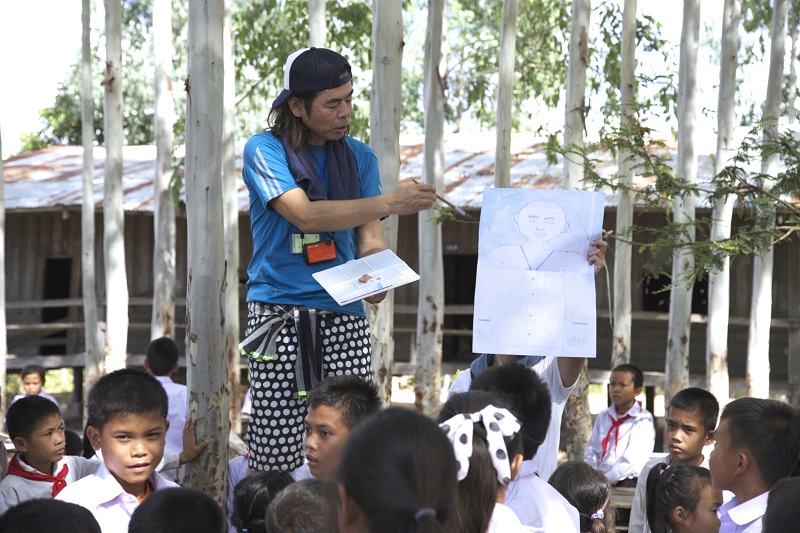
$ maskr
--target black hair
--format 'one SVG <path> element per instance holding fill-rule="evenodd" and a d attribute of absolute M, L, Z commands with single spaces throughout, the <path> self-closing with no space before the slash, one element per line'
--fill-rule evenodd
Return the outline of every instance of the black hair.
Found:
<path fill-rule="evenodd" d="M 180 532 L 205 533 L 219 533 L 227 529 L 224 513 L 218 502 L 208 495 L 197 489 L 183 487 L 181 488 L 169 488 L 157 491 L 150 495 L 136 508 L 131 517 L 128 527 L 128 533 L 171 533 Z"/>
<path fill-rule="evenodd" d="M 324 405 L 337 411 L 343 425 L 349 430 L 367 418 L 378 413 L 383 405 L 378 389 L 375 384 L 355 375 L 341 375 L 327 378 L 317 384 L 310 392 L 307 399 L 307 406 L 309 410 L 315 408 L 320 405 Z"/>
<path fill-rule="evenodd" d="M 428 533 L 449 531 L 455 512 L 457 485 L 457 468 L 453 449 L 444 433 L 433 420 L 412 410 L 391 406 L 359 425 L 349 437 L 344 449 L 339 476 L 340 482 L 348 494 L 361 510 L 372 533 Z"/>
<path fill-rule="evenodd" d="M 752 455 L 761 478 L 768 486 L 772 486 L 783 478 L 788 477 L 797 465 L 800 454 L 800 416 L 797 409 L 786 403 L 774 400 L 746 397 L 732 401 L 723 409 L 721 420 L 728 420 L 729 441 L 732 446 L 745 449 Z"/>
<path fill-rule="evenodd" d="M 611 525 L 611 515 L 614 511 L 610 506 L 611 489 L 609 481 L 603 474 L 586 463 L 581 461 L 568 461 L 558 466 L 548 481 L 579 513 L 580 531 L 594 533 L 605 533 L 612 530 Z M 603 511 L 603 518 L 597 516 L 599 510 Z"/>
<path fill-rule="evenodd" d="M 800 522 L 800 507 L 797 503 L 800 499 L 800 478 L 781 479 L 769 492 L 767 507 L 762 519 L 763 531 L 771 533 L 795 533 Z"/>
<path fill-rule="evenodd" d="M 644 384 L 644 375 L 641 369 L 635 365 L 629 364 L 620 364 L 613 368 L 611 372 L 624 372 L 632 374 L 633 377 L 634 387 L 636 389 L 642 388 Z"/>
<path fill-rule="evenodd" d="M 484 424 L 475 423 L 473 428 L 472 449 L 467 476 L 458 483 L 458 501 L 456 517 L 456 530 L 460 533 L 482 533 L 487 530 L 497 499 L 498 491 L 501 487 L 491 458 L 486 439 L 486 429 Z M 437 421 L 441 424 L 455 415 L 475 413 L 490 405 L 501 408 L 507 408 L 503 403 L 489 393 L 482 391 L 472 391 L 451 396 L 442 408 Z M 522 432 L 520 431 L 513 436 L 504 438 L 509 461 L 523 453 Z"/>
<path fill-rule="evenodd" d="M 517 365 L 491 366 L 474 378 L 469 390 L 481 390 L 490 393 L 507 405 L 512 414 L 521 422 L 523 434 L 524 448 L 523 456 L 526 461 L 532 459 L 546 436 L 552 414 L 551 397 L 548 387 L 534 371 L 529 369 L 522 369 Z"/>
<path fill-rule="evenodd" d="M 45 383 L 46 372 L 43 366 L 34 364 L 30 365 L 26 365 L 20 372 L 20 377 L 22 380 L 26 376 L 32 374 L 38 374 L 42 383 L 43 387 Z"/>
<path fill-rule="evenodd" d="M 716 428 L 719 411 L 719 404 L 715 396 L 707 390 L 696 387 L 690 387 L 679 391 L 672 397 L 667 412 L 669 412 L 669 408 L 676 408 L 684 410 L 695 415 L 700 416 L 704 424 L 704 430 L 706 434 L 712 431 Z"/>
<path fill-rule="evenodd" d="M 130 414 L 147 414 L 155 411 L 166 420 L 167 415 L 168 403 L 166 392 L 160 382 L 142 370 L 128 368 L 117 370 L 101 377 L 91 389 L 88 396 L 88 417 L 92 422 L 92 426 L 101 432 L 107 422 L 116 416 Z"/>
<path fill-rule="evenodd" d="M 47 498 L 24 501 L 8 509 L 0 518 L 0 530 L 4 533 L 29 533 L 33 531 L 52 531 L 56 530 L 60 533 L 101 533 L 101 529 L 93 514 L 87 509 L 76 504 Z"/>
<path fill-rule="evenodd" d="M 266 514 L 266 530 L 270 533 L 338 533 L 337 511 L 338 497 L 336 485 L 332 482 L 316 478 L 311 478 L 292 484 L 277 494 L 268 507 Z M 248 529 L 248 533 L 253 530 Z"/>
<path fill-rule="evenodd" d="M 179 355 L 178 347 L 174 340 L 165 336 L 153 340 L 149 343 L 146 349 L 146 360 L 150 369 L 155 376 L 165 376 L 169 374 L 178 361 Z"/>
<path fill-rule="evenodd" d="M 710 472 L 706 468 L 685 464 L 679 464 L 671 467 L 664 463 L 659 463 L 652 468 L 648 474 L 646 488 L 646 516 L 652 533 L 671 533 L 675 525 L 672 521 L 672 511 L 678 506 L 683 507 L 689 513 L 693 513 L 702 496 L 703 489 L 712 484 Z"/>
<path fill-rule="evenodd" d="M 58 406 L 53 402 L 45 397 L 33 395 L 27 395 L 12 403 L 9 407 L 6 414 L 6 425 L 9 435 L 12 440 L 18 437 L 29 438 L 32 432 L 47 418 L 53 415 L 61 416 L 61 412 Z"/>
<path fill-rule="evenodd" d="M 276 471 L 267 471 L 253 474 L 244 478 L 237 483 L 234 489 L 234 498 L 230 520 L 232 525 L 240 531 L 245 530 L 249 533 L 266 533 L 267 530 L 265 520 L 267 509 L 277 494 L 286 487 L 294 483 L 294 480 L 288 472 Z"/>
<path fill-rule="evenodd" d="M 67 429 L 65 431 L 65 455 L 74 456 L 83 456 L 83 445 L 81 436 L 74 431 Z"/>

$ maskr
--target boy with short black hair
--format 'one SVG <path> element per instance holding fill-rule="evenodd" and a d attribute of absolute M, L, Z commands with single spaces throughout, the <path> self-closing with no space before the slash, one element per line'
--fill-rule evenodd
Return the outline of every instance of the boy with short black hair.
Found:
<path fill-rule="evenodd" d="M 179 368 L 178 364 L 179 354 L 178 347 L 174 340 L 168 337 L 161 337 L 150 342 L 147 347 L 144 365 L 145 370 L 160 382 L 167 394 L 168 402 L 168 415 L 169 427 L 167 431 L 165 453 L 180 453 L 183 447 L 182 438 L 182 432 L 186 421 L 187 389 L 185 385 L 174 382 L 171 377 Z"/>
<path fill-rule="evenodd" d="M 714 434 L 719 413 L 719 404 L 714 395 L 704 389 L 692 387 L 677 392 L 672 398 L 665 417 L 664 443 L 669 453 L 666 459 L 660 456 L 650 459 L 642 469 L 640 473 L 632 506 L 629 527 L 630 533 L 649 533 L 650 529 L 646 516 L 646 482 L 649 471 L 657 464 L 666 462 L 671 466 L 679 464 L 688 464 L 708 468 L 708 457 L 704 456 L 703 448 L 714 443 Z"/>
<path fill-rule="evenodd" d="M 17 452 L 10 461 L 8 474 L 0 484 L 0 514 L 4 513 L 7 509 L 24 501 L 40 498 L 52 498 L 61 492 L 67 485 L 96 472 L 100 465 L 99 461 L 92 461 L 79 457 L 65 455 L 66 440 L 64 422 L 58 406 L 50 400 L 38 395 L 30 395 L 22 398 L 10 406 L 7 412 L 6 421 L 8 432 Z"/>
<path fill-rule="evenodd" d="M 87 435 L 94 449 L 102 452 L 103 464 L 96 473 L 70 485 L 58 495 L 58 499 L 79 504 L 92 512 L 105 533 L 125 533 L 134 510 L 153 492 L 177 485 L 161 477 L 156 471 L 164 453 L 167 424 L 167 396 L 160 383 L 145 372 L 134 369 L 121 369 L 101 377 L 91 390 L 87 399 L 90 424 L 87 428 Z"/>
<path fill-rule="evenodd" d="M 191 488 L 171 488 L 155 493 L 139 506 L 135 510 L 128 525 L 127 533 L 220 533 L 224 531 L 225 521 L 223 510 L 212 497 L 199 490 Z"/>
<path fill-rule="evenodd" d="M 306 479 L 288 486 L 277 494 L 267 509 L 266 518 L 266 531 L 273 533 L 337 533 L 339 529 L 337 521 L 337 511 L 338 499 L 337 486 L 329 480 L 317 479 Z"/>
<path fill-rule="evenodd" d="M 470 391 L 486 391 L 508 406 L 509 410 L 521 423 L 523 436 L 523 463 L 515 479 L 510 482 L 506 490 L 504 504 L 512 510 L 524 525 L 532 527 L 538 531 L 558 531 L 564 533 L 579 531 L 579 516 L 577 510 L 559 493 L 535 472 L 533 460 L 540 446 L 545 440 L 550 422 L 552 401 L 549 389 L 536 372 L 513 365 L 491 366 L 476 376 L 470 385 Z"/>
<path fill-rule="evenodd" d="M 24 367 L 20 373 L 20 378 L 22 382 L 23 389 L 23 393 L 18 394 L 13 398 L 12 403 L 13 403 L 26 396 L 40 396 L 48 399 L 58 405 L 58 400 L 53 396 L 47 393 L 42 390 L 46 379 L 46 370 L 40 365 L 32 364 Z"/>
<path fill-rule="evenodd" d="M 631 363 L 616 366 L 612 371 L 608 390 L 613 404 L 598 415 L 589 440 L 584 451 L 584 460 L 591 466 L 602 472 L 613 486 L 635 487 L 642 467 L 646 464 L 655 444 L 655 428 L 652 415 L 635 398 L 641 393 L 644 379 L 642 371 Z"/>
<path fill-rule="evenodd" d="M 328 378 L 317 384 L 308 395 L 305 428 L 304 448 L 306 455 L 306 463 L 292 474 L 297 481 L 311 476 L 332 480 L 336 473 L 344 446 L 350 431 L 363 421 L 379 412 L 382 404 L 378 389 L 373 383 L 355 375 L 343 375 Z"/>
<path fill-rule="evenodd" d="M 778 481 L 789 476 L 797 464 L 800 456 L 800 416 L 795 408 L 785 403 L 773 400 L 746 397 L 735 400 L 726 406 L 722 413 L 719 426 L 716 431 L 716 445 L 709 460 L 712 482 L 717 489 L 731 491 L 735 496 L 717 510 L 720 520 L 720 533 L 756 533 L 762 531 L 762 518 L 766 509 L 769 492 Z"/>

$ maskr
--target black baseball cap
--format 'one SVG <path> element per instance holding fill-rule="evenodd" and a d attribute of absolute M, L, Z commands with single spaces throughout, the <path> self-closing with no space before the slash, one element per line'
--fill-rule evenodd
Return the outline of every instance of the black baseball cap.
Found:
<path fill-rule="evenodd" d="M 328 90 L 341 86 L 350 81 L 352 77 L 350 66 L 346 59 L 340 54 L 329 49 L 312 47 L 296 51 L 289 56 L 285 65 L 284 82 L 284 88 L 280 95 L 273 101 L 272 108 L 277 108 L 284 104 L 294 92 L 312 92 Z M 346 69 L 347 73 L 343 78 L 340 74 Z"/>

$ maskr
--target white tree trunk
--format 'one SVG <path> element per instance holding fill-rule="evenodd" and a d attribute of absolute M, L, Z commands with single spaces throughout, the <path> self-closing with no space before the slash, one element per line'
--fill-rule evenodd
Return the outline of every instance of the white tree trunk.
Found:
<path fill-rule="evenodd" d="M 241 404 L 239 400 L 240 365 L 239 340 L 239 228 L 238 219 L 239 213 L 235 151 L 235 76 L 231 3 L 229 0 L 225 5 L 225 15 L 223 35 L 224 73 L 222 162 L 224 234 L 226 266 L 225 265 L 226 290 L 224 319 L 227 343 L 228 379 L 231 393 L 229 406 L 232 428 L 237 434 L 241 433 Z"/>
<path fill-rule="evenodd" d="M 399 139 L 402 106 L 402 61 L 403 47 L 402 0 L 377 0 L 373 5 L 373 46 L 372 55 L 373 75 L 370 100 L 370 143 L 376 154 L 384 192 L 388 193 L 397 188 L 399 181 L 400 146 Z M 394 291 L 390 291 L 384 301 L 378 305 L 367 305 L 371 333 L 373 380 L 381 392 L 384 403 L 388 404 L 391 400 L 394 352 Z M 391 216 L 383 221 L 384 236 L 389 247 L 396 251 L 397 246 L 398 216 Z"/>
<path fill-rule="evenodd" d="M 155 104 L 154 116 L 156 145 L 157 149 L 154 188 L 154 255 L 153 259 L 154 285 L 151 325 L 151 340 L 164 336 L 174 338 L 174 316 L 176 273 L 175 230 L 175 208 L 170 186 L 172 171 L 173 139 L 173 125 L 175 121 L 174 99 L 172 90 L 173 56 L 172 33 L 172 0 L 153 0 L 153 38 L 155 71 L 154 78 Z"/>
<path fill-rule="evenodd" d="M 309 28 L 309 47 L 326 47 L 327 36 L 326 17 L 326 4 L 325 0 L 308 0 Z"/>
<path fill-rule="evenodd" d="M 588 37 L 591 7 L 591 0 L 572 0 L 572 14 L 569 47 L 565 113 L 564 148 L 570 151 L 573 146 L 583 148 L 585 123 L 584 119 L 585 113 L 584 101 L 586 82 L 586 71 L 588 64 Z M 580 189 L 583 176 L 583 170 L 581 158 L 576 154 L 568 154 L 564 161 L 564 189 Z"/>
<path fill-rule="evenodd" d="M 680 50 L 678 106 L 678 148 L 676 176 L 691 183 L 697 180 L 697 160 L 695 152 L 696 93 L 697 79 L 697 56 L 699 40 L 700 14 L 700 0 L 684 0 L 682 32 Z M 694 264 L 693 254 L 684 248 L 677 248 L 673 254 L 672 279 L 677 284 L 670 293 L 669 321 L 665 369 L 665 402 L 669 402 L 675 393 L 689 385 L 689 348 L 691 317 L 692 285 L 680 284 Z M 675 198 L 673 205 L 673 222 L 688 224 L 695 219 L 695 200 L 692 195 Z M 688 236 L 679 242 L 694 241 L 694 231 L 691 227 L 687 232 Z"/>
<path fill-rule="evenodd" d="M 623 238 L 615 241 L 613 294 L 614 298 L 614 338 L 612 349 L 611 367 L 630 362 L 631 351 L 631 271 L 632 247 L 630 243 L 622 241 L 632 238 L 630 231 L 633 221 L 634 198 L 632 193 L 621 189 L 617 210 L 616 227 L 617 234 Z M 620 73 L 621 125 L 631 127 L 636 103 L 635 57 L 637 0 L 625 0 L 623 16 Z M 630 188 L 632 184 L 632 170 L 631 153 L 621 150 L 618 155 L 619 177 L 619 185 Z"/>
<path fill-rule="evenodd" d="M 496 114 L 496 136 L 495 187 L 502 188 L 510 188 L 510 157 L 511 132 L 513 125 L 512 113 L 513 109 L 513 89 L 515 66 L 516 31 L 517 23 L 518 0 L 504 0 L 503 5 L 500 47 L 498 91 Z"/>
<path fill-rule="evenodd" d="M 95 255 L 95 206 L 93 190 L 94 168 L 93 146 L 94 142 L 94 106 L 92 94 L 92 75 L 91 70 L 92 54 L 90 38 L 91 30 L 91 0 L 82 0 L 82 73 L 81 106 L 83 161 L 82 174 L 83 190 L 81 214 L 82 252 L 81 268 L 85 347 L 84 423 L 86 415 L 86 395 L 102 374 L 102 352 L 98 336 L 98 315 L 96 294 Z"/>
<path fill-rule="evenodd" d="M 564 146 L 568 151 L 575 147 L 583 148 L 584 118 L 584 99 L 586 80 L 586 70 L 588 63 L 588 37 L 591 6 L 590 0 L 573 0 L 571 29 L 569 47 L 569 60 L 566 96 Z M 584 369 L 574 391 L 568 398 L 565 408 L 565 417 L 564 448 L 568 451 L 570 459 L 578 460 L 591 432 L 591 419 L 588 403 L 588 378 Z M 569 154 L 564 159 L 563 185 L 565 189 L 578 189 L 583 188 L 584 169 L 579 155 Z"/>
<path fill-rule="evenodd" d="M 440 387 L 439 381 L 441 365 L 444 311 L 443 264 L 441 236 L 441 225 L 425 222 L 436 214 L 434 210 L 427 210 L 419 213 L 419 269 L 426 274 L 420 279 L 418 304 L 415 383 L 416 408 L 425 414 L 432 415 L 438 407 Z M 423 179 L 441 191 L 444 172 L 444 146 L 443 134 L 444 122 L 444 100 L 443 77 L 444 57 L 442 51 L 442 44 L 444 32 L 444 0 L 429 0 L 426 41 L 424 59 L 424 127 L 425 131 Z"/>
<path fill-rule="evenodd" d="M 739 43 L 738 34 L 741 11 L 741 0 L 725 0 L 723 18 L 720 58 L 720 83 L 717 114 L 718 120 L 718 133 L 715 163 L 715 175 L 728 165 L 731 157 L 736 154 L 733 144 L 733 137 L 735 130 L 735 110 L 736 76 Z M 724 404 L 730 396 L 727 358 L 728 352 L 728 333 L 730 306 L 730 261 L 726 258 L 719 272 L 710 274 L 709 281 L 706 359 L 706 377 L 707 389 Z M 730 237 L 733 212 L 736 196 L 715 199 L 712 214 L 711 240 L 722 240 Z"/>
<path fill-rule="evenodd" d="M 6 361 L 7 357 L 6 311 L 5 248 L 5 215 L 4 192 L 4 165 L 2 157 L 2 138 L 0 135 L 0 412 L 6 413 L 6 401 L 7 385 L 6 381 L 7 367 Z"/>
<path fill-rule="evenodd" d="M 791 39 L 790 70 L 788 82 L 789 91 L 788 89 L 787 107 L 788 123 L 793 124 L 797 119 L 798 111 L 796 105 L 798 86 L 798 68 L 800 68 L 798 54 L 800 54 L 800 21 L 800 15 L 795 12 L 791 18 L 792 22 L 792 26 L 790 32 Z M 796 1 L 795 7 L 800 8 Z"/>
<path fill-rule="evenodd" d="M 122 116 L 122 80 L 121 15 L 121 0 L 105 0 L 106 42 L 106 60 L 104 114 L 104 131 L 106 150 L 103 211 L 104 227 L 104 248 L 106 307 L 106 335 L 104 372 L 110 372 L 127 366 L 128 293 L 124 241 L 124 221 L 122 179 L 122 155 L 123 139 Z"/>
<path fill-rule="evenodd" d="M 227 446 L 230 427 L 226 340 L 222 314 L 225 307 L 224 240 L 221 168 L 224 63 L 223 52 L 224 0 L 198 0 L 189 6 L 188 29 L 188 61 L 186 129 L 186 189 L 188 248 L 187 275 L 187 318 L 186 333 L 188 397 L 188 416 L 197 419 L 197 435 L 213 435 L 210 444 L 197 460 L 187 465 L 186 483 L 211 495 L 221 502 L 225 502 L 227 482 Z"/>
<path fill-rule="evenodd" d="M 774 248 L 771 243 L 767 248 L 757 254 L 754 261 L 753 294 L 751 305 L 747 363 L 747 392 L 749 396 L 765 398 L 769 396 L 769 342 L 772 307 L 772 296 L 773 258 Z M 773 11 L 769 75 L 763 120 L 764 124 L 763 137 L 764 143 L 774 142 L 778 136 L 778 131 L 785 48 L 785 40 L 787 28 L 788 0 L 774 0 Z M 773 153 L 762 161 L 761 174 L 775 176 L 778 159 L 778 153 Z M 771 179 L 767 179 L 761 185 L 768 190 L 774 185 Z M 774 225 L 774 207 L 769 210 Z"/>

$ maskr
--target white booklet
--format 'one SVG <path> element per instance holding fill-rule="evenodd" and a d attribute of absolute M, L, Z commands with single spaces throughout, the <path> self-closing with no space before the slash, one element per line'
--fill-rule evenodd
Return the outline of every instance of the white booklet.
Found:
<path fill-rule="evenodd" d="M 372 295 L 419 280 L 419 275 L 415 272 L 391 250 L 388 249 L 362 258 L 349 261 L 344 264 L 312 274 L 314 277 L 339 305 L 345 305 Z"/>

